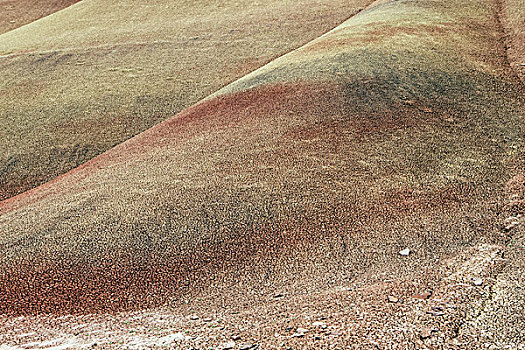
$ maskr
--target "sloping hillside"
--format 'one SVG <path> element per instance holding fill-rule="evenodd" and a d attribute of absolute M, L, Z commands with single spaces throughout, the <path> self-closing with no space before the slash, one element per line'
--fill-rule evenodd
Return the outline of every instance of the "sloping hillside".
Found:
<path fill-rule="evenodd" d="M 508 50 L 508 55 L 510 63 L 524 81 L 525 81 L 525 0 L 501 0 L 501 11 L 502 23 L 506 32 L 506 36 L 505 40 Z"/>
<path fill-rule="evenodd" d="M 63 9 L 79 1 L 80 0 L 0 0 L 0 34 L 4 33 L 22 26 L 41 18 Z"/>
<path fill-rule="evenodd" d="M 523 85 L 509 65 L 504 44 L 499 2 L 480 0 L 419 0 L 411 1 L 377 1 L 326 34 L 235 81 L 195 105 L 46 184 L 0 203 L 0 311 L 8 344 L 21 344 L 15 333 L 25 329 L 65 329 L 90 347 L 93 340 L 107 348 L 161 347 L 172 343 L 176 348 L 217 347 L 230 340 L 261 344 L 269 348 L 444 348 L 451 349 L 514 348 L 523 345 L 522 289 L 524 188 L 523 165 L 525 101 Z M 57 326 L 56 314 L 137 310 L 165 306 L 163 312 L 63 317 Z M 51 316 L 12 318 L 16 315 L 43 313 Z M 91 329 L 83 334 L 71 325 Z M 147 340 L 152 331 L 158 340 Z"/>
<path fill-rule="evenodd" d="M 482 240 L 498 240 L 498 210 L 504 182 L 512 176 L 511 165 L 523 143 L 523 89 L 506 67 L 495 8 L 483 1 L 424 1 L 379 3 L 358 14 L 328 34 L 250 74 L 209 99 L 160 124 L 46 185 L 2 203 L 1 227 L 3 311 L 12 313 L 120 309 L 157 305 L 180 293 L 207 287 L 227 288 L 238 283 L 284 285 L 294 282 L 315 285 L 328 278 L 395 266 L 400 274 L 415 266 L 398 266 L 390 260 L 406 244 L 418 250 L 421 262 L 442 258 Z"/>
<path fill-rule="evenodd" d="M 372 0 L 334 1 L 263 1 L 169 1 L 92 0 L 81 2 L 60 12 L 0 36 L 0 201 L 50 180 L 195 103 L 221 87 L 259 67 L 272 59 L 305 43 L 337 25 Z"/>

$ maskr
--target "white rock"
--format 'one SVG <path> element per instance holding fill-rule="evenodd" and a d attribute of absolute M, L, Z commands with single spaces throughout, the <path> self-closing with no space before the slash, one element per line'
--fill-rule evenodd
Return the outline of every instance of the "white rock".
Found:
<path fill-rule="evenodd" d="M 483 284 L 483 280 L 480 278 L 477 278 L 473 279 L 473 284 L 476 286 L 481 286 Z"/>
<path fill-rule="evenodd" d="M 411 252 L 409 248 L 407 248 L 405 249 L 400 251 L 399 254 L 402 256 L 408 256 Z"/>
<path fill-rule="evenodd" d="M 303 333 L 303 334 L 308 332 L 308 330 L 304 328 L 297 328 L 296 333 Z"/>
<path fill-rule="evenodd" d="M 235 347 L 235 343 L 234 341 L 230 341 L 226 343 L 225 342 L 222 346 L 222 349 L 226 350 L 231 349 L 233 349 Z"/>
<path fill-rule="evenodd" d="M 165 336 L 158 339 L 158 343 L 163 344 L 169 344 L 177 341 L 177 342 L 186 340 L 186 336 L 182 333 L 181 332 L 174 334 Z"/>
<path fill-rule="evenodd" d="M 316 327 L 320 327 L 324 328 L 328 327 L 326 325 L 326 323 L 319 321 L 315 321 L 317 322 L 313 322 L 312 325 L 312 326 Z"/>

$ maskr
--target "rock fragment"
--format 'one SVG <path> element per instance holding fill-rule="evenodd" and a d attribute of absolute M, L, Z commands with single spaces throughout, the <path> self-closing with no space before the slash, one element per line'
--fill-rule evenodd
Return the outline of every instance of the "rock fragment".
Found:
<path fill-rule="evenodd" d="M 398 298 L 390 295 L 389 297 L 388 295 L 388 301 L 391 303 L 396 303 L 400 300 Z"/>
<path fill-rule="evenodd" d="M 473 284 L 476 286 L 482 286 L 483 284 L 483 280 L 480 278 L 474 278 L 473 280 Z"/>
<path fill-rule="evenodd" d="M 407 256 L 410 255 L 411 252 L 409 248 L 405 248 L 407 249 L 404 249 L 400 251 L 399 250 L 399 255 L 403 256 Z"/>
<path fill-rule="evenodd" d="M 326 323 L 319 321 L 317 321 L 312 323 L 312 326 L 317 327 L 319 327 L 323 329 L 327 328 L 327 327 Z"/>
<path fill-rule="evenodd" d="M 427 328 L 423 328 L 420 333 L 421 340 L 422 339 L 426 339 L 431 337 L 432 330 Z"/>
<path fill-rule="evenodd" d="M 307 329 L 299 327 L 298 329 L 297 327 L 296 333 L 307 333 L 308 331 Z"/>
<path fill-rule="evenodd" d="M 425 300 L 429 298 L 432 294 L 432 293 L 428 291 L 420 294 L 416 294 L 412 296 L 412 297 L 416 299 Z"/>
<path fill-rule="evenodd" d="M 234 341 L 230 341 L 226 343 L 225 342 L 222 346 L 222 349 L 225 350 L 233 349 L 235 347 L 235 343 Z"/>

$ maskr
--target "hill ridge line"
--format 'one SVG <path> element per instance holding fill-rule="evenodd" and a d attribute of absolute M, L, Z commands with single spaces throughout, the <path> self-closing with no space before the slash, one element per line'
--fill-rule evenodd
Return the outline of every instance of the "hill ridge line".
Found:
<path fill-rule="evenodd" d="M 204 98 L 191 107 L 201 104 L 203 102 L 208 101 L 220 95 L 222 91 L 228 87 L 233 85 L 242 80 L 253 74 L 270 64 L 301 49 L 322 38 L 328 35 L 336 30 L 342 25 L 354 17 L 366 11 L 372 7 L 377 3 L 378 5 L 385 2 L 384 0 L 373 0 L 361 9 L 358 10 L 346 18 L 340 23 L 336 26 L 315 38 L 307 42 L 302 45 L 295 48 L 272 59 L 250 72 L 237 79 L 236 80 L 224 85 L 215 92 Z"/>
<path fill-rule="evenodd" d="M 30 25 L 34 23 L 47 18 L 68 9 L 73 7 L 84 1 L 85 0 L 81 0 L 77 2 L 69 5 L 57 11 L 50 13 L 49 14 L 42 17 L 36 19 L 19 27 L 17 27 L 2 33 L 0 33 L 0 38 L 5 34 L 13 32 Z M 1 56 L 0 54 L 0 58 L 7 57 L 5 56 Z"/>
<path fill-rule="evenodd" d="M 383 0 L 373 0 L 361 9 L 353 13 L 342 21 L 336 26 L 315 38 L 281 55 L 270 60 L 259 67 L 237 79 L 225 85 L 203 99 L 160 122 L 143 131 L 112 147 L 95 157 L 90 159 L 74 168 L 64 173 L 59 175 L 48 181 L 18 194 L 0 201 L 0 208 L 8 204 L 8 203 L 16 201 L 19 196 L 27 195 L 38 190 L 79 169 L 84 167 L 98 158 L 101 157 L 141 135 L 148 132 L 169 120 L 176 118 L 188 110 L 200 105 L 220 95 L 220 92 L 232 85 L 251 75 L 270 64 L 322 38 L 332 32 L 357 15 L 373 7 L 376 3 L 380 4 L 386 2 Z M 0 59 L 6 57 L 0 55 Z M 60 52 L 58 50 L 53 52 Z"/>

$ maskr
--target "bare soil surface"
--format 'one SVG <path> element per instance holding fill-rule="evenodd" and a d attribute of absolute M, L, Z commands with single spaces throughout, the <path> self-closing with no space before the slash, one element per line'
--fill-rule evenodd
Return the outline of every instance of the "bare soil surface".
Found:
<path fill-rule="evenodd" d="M 80 0 L 0 0 L 0 34 L 10 31 L 61 10 L 79 1 Z"/>
<path fill-rule="evenodd" d="M 82 164 L 105 151 L 185 109 L 226 85 L 279 56 L 296 48 L 326 32 L 368 4 L 373 0 L 331 1 L 281 1 L 273 0 L 261 2 L 247 1 L 130 1 L 93 0 L 79 3 L 60 12 L 0 36 L 0 188 L 0 201 L 44 183 Z"/>
<path fill-rule="evenodd" d="M 494 1 L 377 1 L 325 34 L 229 84 L 197 104 L 48 183 L 0 203 L 0 349 L 138 349 L 161 348 L 190 349 L 525 349 L 523 276 L 525 236 L 524 88 L 507 58 L 501 3 Z"/>

